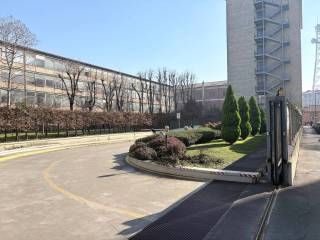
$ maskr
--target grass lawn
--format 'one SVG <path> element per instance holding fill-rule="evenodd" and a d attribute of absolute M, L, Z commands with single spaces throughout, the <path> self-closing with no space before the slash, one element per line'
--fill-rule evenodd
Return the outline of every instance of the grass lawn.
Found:
<path fill-rule="evenodd" d="M 266 143 L 266 135 L 258 135 L 254 137 L 249 137 L 245 140 L 238 141 L 232 145 L 231 145 L 220 139 L 218 140 L 214 140 L 208 143 L 202 144 L 193 145 L 187 148 L 187 155 L 192 156 L 200 154 L 204 154 L 209 156 L 215 159 L 221 159 L 224 163 L 217 164 L 213 163 L 201 164 L 192 164 L 192 166 L 213 168 L 222 169 L 226 167 L 236 161 L 248 154 L 252 153 L 257 149 L 263 147 Z M 183 163 L 183 165 L 187 166 L 191 166 L 191 164 L 187 162 Z"/>

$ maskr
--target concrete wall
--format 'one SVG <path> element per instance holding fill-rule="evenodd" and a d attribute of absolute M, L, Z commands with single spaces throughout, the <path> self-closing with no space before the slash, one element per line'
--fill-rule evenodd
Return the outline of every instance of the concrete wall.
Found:
<path fill-rule="evenodd" d="M 228 65 L 228 83 L 232 85 L 237 96 L 251 96 L 256 95 L 256 90 L 257 82 L 255 73 L 256 65 L 255 54 L 256 44 L 254 39 L 256 30 L 256 27 L 254 22 L 255 14 L 254 0 L 227 0 L 227 31 Z M 288 99 L 300 107 L 302 106 L 302 88 L 301 65 L 301 39 L 302 17 L 302 0 L 281 0 L 281 3 L 289 3 L 289 10 L 284 12 L 284 18 L 289 21 L 289 28 L 285 29 L 284 34 L 284 38 L 290 42 L 289 46 L 285 48 L 284 56 L 292 61 L 285 66 L 285 73 L 289 76 L 291 80 L 285 83 L 285 93 Z M 267 85 L 272 86 L 280 80 L 267 77 Z M 280 0 L 271 0 L 279 4 Z M 273 89 L 274 96 L 277 89 Z"/>
<path fill-rule="evenodd" d="M 285 37 L 290 41 L 290 45 L 287 48 L 286 54 L 289 58 L 291 62 L 287 66 L 287 71 L 291 79 L 290 81 L 285 84 L 285 93 L 288 99 L 295 104 L 300 107 L 302 107 L 302 77 L 301 54 L 301 40 L 302 18 L 302 0 L 287 0 L 289 5 L 289 10 L 286 17 L 289 21 L 289 27 L 286 31 Z"/>
<path fill-rule="evenodd" d="M 232 85 L 236 95 L 249 97 L 255 95 L 255 88 L 256 84 L 255 75 L 255 61 L 254 54 L 255 46 L 254 35 L 255 31 L 254 18 L 254 7 L 253 0 L 227 0 L 227 40 L 228 62 L 228 84 Z"/>

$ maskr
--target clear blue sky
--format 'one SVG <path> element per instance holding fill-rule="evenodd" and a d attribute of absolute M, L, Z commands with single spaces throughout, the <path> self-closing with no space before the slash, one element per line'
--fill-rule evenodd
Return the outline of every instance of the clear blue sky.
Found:
<path fill-rule="evenodd" d="M 34 0 L 25 1 L 18 0 L 1 2 L 1 17 L 11 15 L 23 21 L 36 34 L 39 41 L 37 48 L 42 50 L 91 63 L 133 74 L 143 70 L 165 66 L 180 71 L 188 70 L 194 72 L 197 76 L 198 81 L 210 81 L 227 80 L 227 62 L 225 16 L 225 0 L 105 0 L 78 1 L 74 0 L 38 1 Z M 312 88 L 312 81 L 314 58 L 314 47 L 310 41 L 314 34 L 314 28 L 318 13 L 320 16 L 320 1 L 310 0 L 304 0 L 304 28 L 302 34 L 303 68 L 303 90 Z"/>

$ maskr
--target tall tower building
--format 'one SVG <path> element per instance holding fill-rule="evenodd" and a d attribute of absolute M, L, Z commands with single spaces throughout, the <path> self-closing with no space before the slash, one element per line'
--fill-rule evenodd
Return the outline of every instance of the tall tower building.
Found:
<path fill-rule="evenodd" d="M 301 108 L 302 102 L 301 52 L 302 7 L 302 0 L 226 0 L 227 8 L 227 38 L 228 60 L 228 84 L 232 85 L 237 96 L 258 96 L 259 103 L 264 104 L 266 96 L 271 96 L 276 95 L 278 89 L 283 88 L 286 96 L 294 103 Z"/>

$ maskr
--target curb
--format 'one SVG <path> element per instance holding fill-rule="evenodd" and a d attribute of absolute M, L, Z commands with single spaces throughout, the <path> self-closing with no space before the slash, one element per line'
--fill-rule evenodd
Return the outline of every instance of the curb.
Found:
<path fill-rule="evenodd" d="M 147 136 L 151 134 L 151 132 L 129 132 L 125 133 L 105 134 L 100 135 L 96 135 L 78 136 L 62 138 L 51 138 L 32 140 L 19 141 L 3 143 L 0 144 L 0 152 L 11 150 L 20 149 L 31 147 L 35 147 L 52 145 L 55 144 L 59 145 L 66 144 L 72 144 L 90 142 L 106 141 L 122 139 L 124 138 L 128 139 L 132 139 L 134 140 L 141 137 Z"/>
<path fill-rule="evenodd" d="M 142 137 L 147 135 L 140 134 L 136 134 L 131 138 L 118 138 L 106 140 L 102 140 L 102 141 L 98 139 L 95 141 L 87 142 L 69 143 L 64 143 L 48 145 L 43 146 L 43 145 L 34 146 L 30 147 L 26 147 L 10 150 L 0 151 L 0 162 L 2 162 L 22 157 L 25 157 L 38 154 L 56 151 L 69 149 L 73 148 L 77 148 L 91 146 L 106 144 L 111 143 L 129 142 L 133 141 L 137 138 Z"/>
<path fill-rule="evenodd" d="M 236 171 L 213 169 L 202 168 L 184 167 L 179 167 L 165 166 L 157 164 L 151 161 L 142 161 L 127 155 L 126 160 L 128 164 L 141 170 L 157 174 L 169 176 L 169 177 L 180 178 L 189 180 L 202 181 L 210 181 L 215 180 L 236 182 L 251 183 L 257 183 L 262 175 L 258 172 L 248 172 Z"/>

